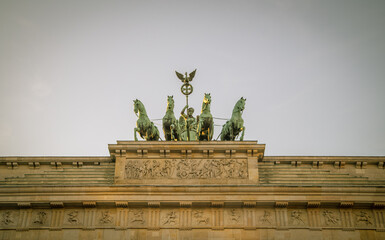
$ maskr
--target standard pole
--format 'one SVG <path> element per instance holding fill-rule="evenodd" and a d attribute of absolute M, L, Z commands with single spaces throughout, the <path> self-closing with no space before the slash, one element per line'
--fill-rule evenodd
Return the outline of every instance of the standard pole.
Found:
<path fill-rule="evenodd" d="M 188 95 L 186 95 L 186 103 L 187 107 L 186 111 L 187 115 L 186 123 L 187 135 L 187 140 L 190 141 L 190 128 L 188 120 L 188 107 L 189 109 L 188 104 Z"/>
<path fill-rule="evenodd" d="M 188 95 L 186 95 L 186 104 L 188 108 Z"/>

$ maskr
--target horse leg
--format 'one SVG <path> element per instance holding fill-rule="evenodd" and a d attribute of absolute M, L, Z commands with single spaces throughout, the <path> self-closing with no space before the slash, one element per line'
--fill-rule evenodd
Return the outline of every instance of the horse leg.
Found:
<path fill-rule="evenodd" d="M 242 134 L 240 140 L 241 141 L 243 141 L 245 130 L 245 126 L 243 126 L 242 129 Z"/>
<path fill-rule="evenodd" d="M 172 123 L 170 126 L 170 139 L 173 141 L 175 139 L 174 134 L 174 127 Z M 168 140 L 167 138 L 166 140 Z"/>
<path fill-rule="evenodd" d="M 213 137 L 214 131 L 213 120 L 210 125 L 209 132 L 209 139 L 207 140 L 211 141 Z"/>
<path fill-rule="evenodd" d="M 197 132 L 198 137 L 197 135 L 199 141 L 200 139 L 200 134 L 202 126 L 202 123 L 199 119 L 198 123 Z"/>
<path fill-rule="evenodd" d="M 153 127 L 154 127 L 152 123 L 149 127 L 149 128 L 146 129 L 146 138 L 145 136 L 146 141 L 151 141 L 153 139 L 154 135 Z"/>
<path fill-rule="evenodd" d="M 137 141 L 138 141 L 137 136 L 137 134 L 135 133 L 140 132 L 140 128 L 134 128 L 134 140 Z"/>
<path fill-rule="evenodd" d="M 155 141 L 158 141 L 160 138 L 161 140 L 160 135 L 158 128 L 156 126 L 152 126 L 154 127 L 155 135 Z"/>
<path fill-rule="evenodd" d="M 158 141 L 159 139 L 160 138 L 158 129 L 152 124 L 150 130 L 149 128 L 146 134 L 147 134 L 147 142 L 148 140 L 153 141 Z"/>
<path fill-rule="evenodd" d="M 182 141 L 181 136 L 181 130 L 178 124 L 179 124 L 177 121 L 176 126 L 176 133 L 177 141 Z"/>
<path fill-rule="evenodd" d="M 223 141 L 224 141 L 226 133 L 226 130 L 227 124 L 224 124 L 222 127 L 222 129 L 220 135 L 220 140 Z"/>
<path fill-rule="evenodd" d="M 229 128 L 230 132 L 230 141 L 234 141 L 235 139 L 233 135 L 233 124 L 230 124 Z"/>
<path fill-rule="evenodd" d="M 220 135 L 220 140 L 223 141 L 224 141 L 225 137 L 224 138 L 225 134 L 224 131 L 226 130 L 224 128 L 226 127 L 222 127 L 222 129 Z"/>

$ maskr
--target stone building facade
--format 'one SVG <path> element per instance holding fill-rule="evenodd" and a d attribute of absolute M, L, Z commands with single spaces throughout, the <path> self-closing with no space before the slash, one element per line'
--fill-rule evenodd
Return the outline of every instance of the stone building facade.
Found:
<path fill-rule="evenodd" d="M 265 145 L 254 141 L 232 142 L 144 142 L 120 141 L 109 146 L 110 157 L 0 157 L 0 239 L 147 239 L 339 239 L 385 239 L 385 157 L 302 157 L 290 156 L 282 157 L 264 156 Z"/>

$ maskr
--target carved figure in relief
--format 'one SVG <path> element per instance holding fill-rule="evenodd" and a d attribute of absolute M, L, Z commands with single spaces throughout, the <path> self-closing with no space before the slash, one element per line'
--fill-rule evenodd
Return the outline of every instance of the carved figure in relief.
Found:
<path fill-rule="evenodd" d="M 365 223 L 367 225 L 371 225 L 373 224 L 371 218 L 367 212 L 361 211 L 360 210 L 360 214 L 356 215 L 356 222 L 359 223 Z"/>
<path fill-rule="evenodd" d="M 8 211 L 7 211 L 3 213 L 2 216 L 2 222 L 4 225 L 8 225 L 14 223 L 12 216 L 12 212 Z"/>
<path fill-rule="evenodd" d="M 203 211 L 199 210 L 195 210 L 193 215 L 194 217 L 197 221 L 198 225 L 201 224 L 208 224 L 209 218 L 206 217 L 205 219 Z"/>
<path fill-rule="evenodd" d="M 337 224 L 339 220 L 340 219 L 336 217 L 332 211 L 326 210 L 324 212 L 323 210 L 323 215 L 325 219 L 326 225 L 332 224 L 333 225 Z"/>
<path fill-rule="evenodd" d="M 167 224 L 174 225 L 176 224 L 177 216 L 175 211 L 172 211 L 168 213 L 164 219 L 163 225 L 164 223 L 164 225 Z"/>
<path fill-rule="evenodd" d="M 164 162 L 164 166 L 162 167 L 161 174 L 159 174 L 163 177 L 170 177 L 172 176 L 175 169 L 175 160 L 165 160 Z"/>
<path fill-rule="evenodd" d="M 45 224 L 45 223 L 47 219 L 47 213 L 46 213 L 42 211 L 40 213 L 39 211 L 36 215 L 35 219 L 33 223 L 40 224 L 42 225 Z"/>
<path fill-rule="evenodd" d="M 240 216 L 238 212 L 237 213 L 236 209 L 231 209 L 230 212 L 231 212 L 230 219 L 233 223 L 234 222 L 238 223 L 240 218 Z"/>
<path fill-rule="evenodd" d="M 142 210 L 136 210 L 138 211 L 133 211 L 133 217 L 131 221 L 132 222 L 137 222 L 141 224 L 144 224 L 145 221 L 143 216 L 144 214 Z"/>
<path fill-rule="evenodd" d="M 296 210 L 294 211 L 292 211 L 291 214 L 291 219 L 293 224 L 296 225 L 305 224 L 301 216 L 302 214 L 302 213 L 299 209 L 298 211 Z"/>
<path fill-rule="evenodd" d="M 270 217 L 271 219 L 271 214 L 270 212 L 265 210 L 264 213 L 264 215 L 259 218 L 260 222 L 263 224 L 271 224 Z"/>
<path fill-rule="evenodd" d="M 109 212 L 110 211 L 103 211 L 101 215 L 101 219 L 98 221 L 103 224 L 108 223 L 112 223 L 113 218 L 112 217 Z"/>
<path fill-rule="evenodd" d="M 78 224 L 79 222 L 78 215 L 78 211 L 74 210 L 76 211 L 73 211 L 69 213 L 68 214 L 68 222 L 72 224 Z"/>

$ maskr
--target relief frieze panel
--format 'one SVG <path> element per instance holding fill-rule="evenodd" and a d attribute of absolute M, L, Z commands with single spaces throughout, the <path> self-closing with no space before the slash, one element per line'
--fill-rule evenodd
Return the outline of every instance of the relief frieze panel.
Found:
<path fill-rule="evenodd" d="M 309 229 L 315 227 L 309 221 L 309 209 L 303 208 L 287 208 L 287 212 L 283 214 L 287 217 L 287 223 L 281 226 L 277 221 L 281 212 L 277 212 L 275 208 L 260 208 L 256 207 L 250 208 L 235 207 L 213 208 L 206 207 L 198 208 L 149 208 L 94 208 L 94 214 L 86 216 L 87 209 L 81 208 L 67 209 L 63 209 L 63 214 L 57 215 L 61 219 L 53 222 L 55 209 L 40 209 L 0 210 L 0 229 L 19 229 L 22 227 L 26 230 L 30 229 L 49 228 L 55 229 L 78 228 L 103 228 L 148 229 L 153 227 L 168 229 L 189 229 L 216 228 L 216 219 L 219 208 L 223 210 L 223 220 L 220 220 L 222 228 L 237 228 L 241 229 L 250 227 L 255 228 L 280 228 L 284 227 L 288 229 L 293 228 Z M 349 219 L 342 219 L 341 209 L 335 208 L 320 208 L 319 211 L 320 222 L 319 229 L 343 229 L 344 225 L 342 221 L 350 221 L 354 223 L 353 229 L 381 229 L 384 224 L 383 219 L 375 218 L 375 214 L 376 209 L 353 209 Z M 160 214 L 149 214 L 155 210 Z M 254 213 L 246 215 L 250 210 Z M 122 219 L 118 221 L 120 215 Z"/>
<path fill-rule="evenodd" d="M 268 227 L 273 226 L 276 224 L 275 221 L 275 211 L 272 209 L 260 209 L 262 210 L 257 210 L 257 221 L 256 221 L 259 226 Z"/>
<path fill-rule="evenodd" d="M 161 211 L 161 224 L 165 226 L 178 226 L 179 224 L 179 214 L 177 210 L 173 209 L 169 210 L 165 210 Z"/>
<path fill-rule="evenodd" d="M 137 209 L 133 209 L 129 210 L 128 219 L 128 224 L 129 226 L 138 227 L 143 227 L 147 226 L 147 219 L 146 221 L 148 214 L 148 209 L 144 209 L 141 208 Z"/>
<path fill-rule="evenodd" d="M 19 215 L 18 211 L 6 210 L 5 211 L 1 211 L 0 216 L 0 226 L 6 227 L 10 227 L 18 225 L 17 224 L 17 220 L 18 222 Z"/>
<path fill-rule="evenodd" d="M 210 219 L 211 215 L 211 209 L 194 209 L 192 213 L 193 222 L 192 220 L 193 226 L 200 227 L 209 227 L 211 223 Z"/>
<path fill-rule="evenodd" d="M 224 179 L 244 179 L 248 178 L 248 172 L 247 159 L 174 159 L 160 160 L 154 159 L 152 160 L 127 160 L 125 166 L 125 179 L 213 179 L 217 178 Z"/>
<path fill-rule="evenodd" d="M 114 221 L 116 217 L 115 216 L 115 211 L 113 211 L 106 209 L 108 210 L 104 210 L 100 211 L 97 217 L 97 223 L 100 225 L 105 226 L 114 225 Z"/>
<path fill-rule="evenodd" d="M 353 211 L 353 215 L 354 221 L 356 226 L 361 227 L 370 227 L 374 225 L 374 221 L 373 214 L 370 212 L 366 210 L 355 210 Z"/>
<path fill-rule="evenodd" d="M 82 223 L 81 219 L 83 219 L 83 212 L 79 210 L 70 210 L 65 213 L 65 219 L 64 224 L 75 225 L 73 226 L 79 225 L 83 224 Z"/>
<path fill-rule="evenodd" d="M 31 226 L 34 227 L 44 226 L 45 227 L 49 226 L 50 219 L 52 214 L 52 211 L 44 209 L 45 210 L 38 210 L 33 212 L 32 215 L 32 219 Z"/>
<path fill-rule="evenodd" d="M 225 225 L 234 225 L 238 226 L 243 225 L 244 222 L 243 211 L 240 210 L 242 209 L 236 208 L 229 208 L 231 209 L 226 209 L 224 212 L 224 219 Z"/>
<path fill-rule="evenodd" d="M 296 209 L 294 210 L 288 211 L 288 213 L 289 225 L 294 226 L 306 226 L 307 224 L 307 212 L 304 210 Z"/>
<path fill-rule="evenodd" d="M 332 209 L 323 209 L 320 211 L 321 217 L 321 221 L 323 226 L 326 227 L 340 227 L 341 225 L 341 218 L 340 213 L 338 210 Z"/>

